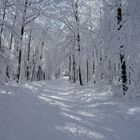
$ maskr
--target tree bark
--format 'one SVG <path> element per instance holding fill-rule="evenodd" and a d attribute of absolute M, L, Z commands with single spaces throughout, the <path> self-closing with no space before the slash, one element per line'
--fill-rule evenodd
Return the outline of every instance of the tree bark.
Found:
<path fill-rule="evenodd" d="M 21 42 L 23 42 L 23 37 L 25 28 L 24 24 L 25 22 L 25 18 L 28 6 L 28 0 L 25 0 L 24 7 L 23 15 L 22 20 L 21 34 Z M 18 71 L 17 78 L 17 82 L 19 82 L 21 73 L 21 69 L 22 55 L 22 46 L 20 46 L 19 50 L 18 63 Z"/>
<path fill-rule="evenodd" d="M 78 72 L 80 85 L 83 86 L 82 77 L 80 63 L 80 58 L 81 54 L 80 56 L 81 51 L 80 38 L 79 25 L 80 27 L 79 23 L 80 21 L 79 20 L 78 7 L 78 0 L 76 0 L 75 5 L 75 13 L 76 27 L 77 31 L 76 35 L 77 33 L 76 37 L 78 48 L 79 64 L 78 65 Z"/>
<path fill-rule="evenodd" d="M 4 22 L 6 14 L 6 10 L 7 0 L 5 0 L 3 12 L 2 17 L 2 22 Z M 4 27 L 2 23 L 0 31 L 0 50 L 2 46 L 2 35 Z"/>
<path fill-rule="evenodd" d="M 125 58 L 124 49 L 124 45 L 120 44 L 120 55 L 121 69 L 121 75 L 122 83 L 123 95 L 125 95 L 128 88 L 127 85 L 127 74 L 126 65 Z M 120 4 L 117 10 L 117 20 L 118 30 L 119 32 L 122 28 L 122 19 L 123 21 L 122 12 L 122 8 L 121 4 Z"/>

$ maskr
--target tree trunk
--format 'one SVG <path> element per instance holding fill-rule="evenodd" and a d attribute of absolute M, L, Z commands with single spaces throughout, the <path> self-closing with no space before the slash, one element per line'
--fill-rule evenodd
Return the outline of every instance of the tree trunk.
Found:
<path fill-rule="evenodd" d="M 69 60 L 69 79 L 71 82 L 71 66 L 72 64 L 71 55 L 70 53 Z"/>
<path fill-rule="evenodd" d="M 31 29 L 30 31 L 28 44 L 27 55 L 27 63 L 26 76 L 27 80 L 30 80 L 30 51 L 31 47 L 30 49 L 31 43 L 31 36 L 32 38 L 31 33 Z"/>
<path fill-rule="evenodd" d="M 75 57 L 73 53 L 73 80 L 74 84 L 76 81 L 76 70 Z"/>
<path fill-rule="evenodd" d="M 4 22 L 6 14 L 6 10 L 7 0 L 5 0 L 3 12 L 2 18 L 2 22 Z M 4 27 L 2 23 L 0 31 L 0 50 L 2 46 L 2 35 Z"/>
<path fill-rule="evenodd" d="M 87 59 L 87 84 L 89 81 L 89 63 Z"/>
<path fill-rule="evenodd" d="M 13 34 L 12 32 L 10 38 L 10 42 L 9 47 L 11 51 L 12 48 L 13 38 Z M 15 25 L 15 24 L 17 16 L 16 13 L 17 15 L 17 10 L 14 16 L 13 28 Z"/>
<path fill-rule="evenodd" d="M 25 27 L 24 26 L 26 13 L 27 11 L 27 6 L 28 8 L 27 4 L 28 6 L 28 0 L 25 0 L 24 8 L 22 20 L 21 34 L 21 44 L 23 42 L 23 38 Z M 22 54 L 22 46 L 20 46 L 19 50 L 18 63 L 18 71 L 17 78 L 17 82 L 19 82 L 21 73 L 21 68 Z"/>
<path fill-rule="evenodd" d="M 75 5 L 75 13 L 76 27 L 77 31 L 76 35 L 77 33 L 76 37 L 78 48 L 79 64 L 78 65 L 78 72 L 80 85 L 83 86 L 82 77 L 80 63 L 80 55 L 81 57 L 80 52 L 81 54 L 80 50 L 81 52 L 80 38 L 79 25 L 80 27 L 79 23 L 80 21 L 79 20 L 78 7 L 78 0 L 76 0 Z"/>
<path fill-rule="evenodd" d="M 120 53 L 121 69 L 121 75 L 123 90 L 123 95 L 125 95 L 128 88 L 127 85 L 127 78 L 126 67 L 126 63 L 124 57 L 124 53 Z M 123 49 L 123 46 L 121 46 L 121 49 Z"/>
<path fill-rule="evenodd" d="M 125 58 L 124 49 L 124 45 L 123 44 L 120 44 L 120 51 L 121 49 L 120 54 L 121 69 L 121 75 L 122 83 L 123 95 L 125 95 L 128 88 L 127 85 L 127 76 L 126 65 Z M 121 4 L 120 4 L 117 10 L 117 19 L 118 31 L 120 31 L 122 27 L 122 19 L 123 21 L 122 12 L 122 8 Z M 119 39 L 120 41 L 121 36 Z M 121 43 L 121 41 L 119 42 Z"/>

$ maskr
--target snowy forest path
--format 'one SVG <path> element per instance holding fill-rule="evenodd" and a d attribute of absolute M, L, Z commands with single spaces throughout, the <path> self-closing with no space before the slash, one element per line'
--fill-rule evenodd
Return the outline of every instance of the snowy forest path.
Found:
<path fill-rule="evenodd" d="M 5 140 L 133 140 L 139 140 L 140 136 L 139 129 L 140 131 L 140 109 L 139 104 L 131 103 L 126 101 L 122 99 L 117 99 L 113 97 L 110 88 L 107 86 L 100 86 L 100 88 L 96 86 L 90 85 L 82 87 L 77 85 L 71 84 L 69 82 L 66 78 L 62 78 L 57 80 L 29 83 L 18 85 L 14 85 L 0 86 L 0 139 Z"/>

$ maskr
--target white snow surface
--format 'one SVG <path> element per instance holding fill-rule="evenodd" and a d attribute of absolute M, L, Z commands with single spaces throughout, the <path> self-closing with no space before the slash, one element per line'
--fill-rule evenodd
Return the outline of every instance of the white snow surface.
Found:
<path fill-rule="evenodd" d="M 5 86 L 0 86 L 0 140 L 140 140 L 140 101 L 130 101 L 123 98 L 113 97 L 110 88 L 107 86 L 100 86 L 100 87 L 91 85 L 82 87 L 69 83 L 67 79 L 63 78 L 56 80 L 39 82 L 20 84 L 21 85 L 13 84 L 9 84 Z"/>

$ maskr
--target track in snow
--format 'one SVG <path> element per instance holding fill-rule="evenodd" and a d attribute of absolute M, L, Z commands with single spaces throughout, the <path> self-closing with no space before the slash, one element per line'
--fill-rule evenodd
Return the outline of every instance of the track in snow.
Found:
<path fill-rule="evenodd" d="M 100 89 L 96 87 L 88 86 L 82 87 L 71 84 L 66 79 L 62 78 L 62 79 L 54 81 L 48 81 L 40 82 L 28 83 L 21 85 L 14 85 L 0 86 L 0 140 L 140 140 L 140 110 L 139 103 L 130 103 L 121 99 L 117 99 L 112 97 L 110 89 L 106 86 L 102 86 Z"/>

